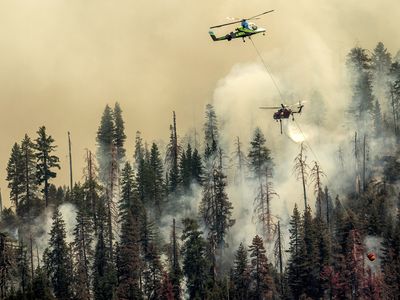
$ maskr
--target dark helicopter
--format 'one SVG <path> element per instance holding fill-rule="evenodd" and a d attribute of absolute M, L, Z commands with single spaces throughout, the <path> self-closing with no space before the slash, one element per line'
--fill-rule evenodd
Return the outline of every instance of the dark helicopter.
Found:
<path fill-rule="evenodd" d="M 292 120 L 294 121 L 294 114 L 300 114 L 304 106 L 300 101 L 298 104 L 292 105 L 287 105 L 281 104 L 281 107 L 278 106 L 274 107 L 260 107 L 260 109 L 279 109 L 273 115 L 273 119 L 280 122 L 280 127 L 281 133 L 282 135 L 282 119 L 289 119 L 290 116 L 292 116 Z M 296 111 L 290 108 L 294 106 L 297 106 L 297 111 Z"/>

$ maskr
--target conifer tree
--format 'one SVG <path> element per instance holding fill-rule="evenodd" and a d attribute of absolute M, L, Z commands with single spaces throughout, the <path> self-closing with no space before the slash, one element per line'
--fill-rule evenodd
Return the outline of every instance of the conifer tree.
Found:
<path fill-rule="evenodd" d="M 121 163 L 125 157 L 125 150 L 124 145 L 126 138 L 126 136 L 124 132 L 124 122 L 122 116 L 122 110 L 118 102 L 116 102 L 114 108 L 113 112 L 114 122 L 114 136 L 113 138 L 115 145 L 117 153 L 117 160 L 120 165 Z"/>
<path fill-rule="evenodd" d="M 232 211 L 233 207 L 231 202 L 229 200 L 225 190 L 226 184 L 226 177 L 223 172 L 222 161 L 222 153 L 220 150 L 220 163 L 218 167 L 213 170 L 212 177 L 203 184 L 203 196 L 200 205 L 200 213 L 206 225 L 210 231 L 210 234 L 218 247 L 223 247 L 225 236 L 230 227 L 234 224 L 235 220 L 231 219 Z"/>
<path fill-rule="evenodd" d="M 74 262 L 74 275 L 75 273 L 74 284 L 75 294 L 78 299 L 87 300 L 91 300 L 91 273 L 93 257 L 94 253 L 93 248 L 93 234 L 94 230 L 93 225 L 93 221 L 90 214 L 90 210 L 82 204 L 78 210 L 76 218 L 76 225 L 74 229 L 74 234 L 73 251 L 75 259 Z"/>
<path fill-rule="evenodd" d="M 56 177 L 56 173 L 52 169 L 56 168 L 60 169 L 59 162 L 59 158 L 51 153 L 57 148 L 54 144 L 54 140 L 51 136 L 46 134 L 46 129 L 43 125 L 37 132 L 39 137 L 35 140 L 36 144 L 36 158 L 37 162 L 36 171 L 37 179 L 39 184 L 44 184 L 43 190 L 46 208 L 49 203 L 49 180 L 50 180 Z"/>
<path fill-rule="evenodd" d="M 112 157 L 112 149 L 114 146 L 115 126 L 113 116 L 113 112 L 111 108 L 106 104 L 101 120 L 99 128 L 98 128 L 96 140 L 98 145 L 97 154 L 99 169 L 100 180 L 104 183 L 109 183 L 110 172 Z"/>
<path fill-rule="evenodd" d="M 6 180 L 9 182 L 8 187 L 10 190 L 10 200 L 14 203 L 17 213 L 19 210 L 19 205 L 20 197 L 22 193 L 24 188 L 23 183 L 23 164 L 22 157 L 23 155 L 20 146 L 15 142 L 11 151 L 11 155 L 7 167 L 7 176 Z"/>
<path fill-rule="evenodd" d="M 68 300 L 72 298 L 72 285 L 71 287 L 72 280 L 71 257 L 69 249 L 66 242 L 66 236 L 65 223 L 59 210 L 56 208 L 52 216 L 53 224 L 50 233 L 50 237 L 46 260 L 46 266 L 54 293 L 57 299 L 63 299 Z"/>
<path fill-rule="evenodd" d="M 188 144 L 187 147 L 186 151 L 182 151 L 179 167 L 180 169 L 179 174 L 180 172 L 180 182 L 184 190 L 184 191 L 188 191 L 190 187 L 190 185 L 192 181 L 192 152 L 190 144 Z"/>
<path fill-rule="evenodd" d="M 249 166 L 255 179 L 260 180 L 265 173 L 265 168 L 267 167 L 272 171 L 272 159 L 270 154 L 270 150 L 265 146 L 266 140 L 260 128 L 257 127 L 254 132 L 252 141 L 250 143 L 250 147 L 248 155 Z"/>
<path fill-rule="evenodd" d="M 179 245 L 176 233 L 176 228 L 175 219 L 173 219 L 173 223 L 171 235 L 171 240 L 169 250 L 169 276 L 168 276 L 170 280 L 175 298 L 177 300 L 181 298 L 181 281 L 183 276 L 182 271 L 180 264 L 180 245 Z"/>
<path fill-rule="evenodd" d="M 190 299 L 205 299 L 207 294 L 207 287 L 209 279 L 209 263 L 206 257 L 206 241 L 203 239 L 202 234 L 196 221 L 192 219 L 185 219 L 182 221 L 184 227 L 182 235 L 183 247 L 182 245 L 183 268 L 183 272 L 187 279 L 187 288 Z"/>
<path fill-rule="evenodd" d="M 205 159 L 208 159 L 214 155 L 217 156 L 218 144 L 219 135 L 218 130 L 218 123 L 216 114 L 213 105 L 209 104 L 206 105 L 205 120 L 204 126 L 205 140 L 204 144 L 205 146 Z"/>
<path fill-rule="evenodd" d="M 365 126 L 365 118 L 372 111 L 373 107 L 373 100 L 371 80 L 370 65 L 371 60 L 366 53 L 365 49 L 358 47 L 354 47 L 350 52 L 347 57 L 347 66 L 352 76 L 351 77 L 353 83 L 352 90 L 353 88 L 353 93 L 351 105 L 349 110 L 353 115 L 355 119 L 357 125 L 361 126 Z"/>
<path fill-rule="evenodd" d="M 232 279 L 234 286 L 234 299 L 247 299 L 249 290 L 250 280 L 250 271 L 248 265 L 248 256 L 246 247 L 241 242 L 239 247 L 235 254 L 235 258 L 233 270 L 232 275 Z"/>
<path fill-rule="evenodd" d="M 20 296 L 26 297 L 31 287 L 31 279 L 30 274 L 31 272 L 29 268 L 27 249 L 26 247 L 21 240 L 18 247 L 17 252 L 17 270 L 19 279 L 19 283 L 20 291 L 23 294 Z"/>
<path fill-rule="evenodd" d="M 144 159 L 144 151 L 143 140 L 141 136 L 141 132 L 139 131 L 136 132 L 135 143 L 134 160 L 135 168 L 137 169 L 142 159 Z"/>
<path fill-rule="evenodd" d="M 164 190 L 163 165 L 157 145 L 153 143 L 151 148 L 149 166 L 149 198 L 151 199 L 152 207 L 156 214 L 157 218 L 161 218 L 162 204 L 163 204 Z"/>
<path fill-rule="evenodd" d="M 116 292 L 118 299 L 142 299 L 143 295 L 140 286 L 140 272 L 141 268 L 140 263 L 140 244 L 139 239 L 140 239 L 138 227 L 138 219 L 133 217 L 129 209 L 124 216 L 122 222 L 120 244 L 118 251 L 118 286 Z"/>
<path fill-rule="evenodd" d="M 273 281 L 270 272 L 265 248 L 264 248 L 262 240 L 257 234 L 253 239 L 248 251 L 250 252 L 250 292 L 250 299 L 255 299 L 259 300 L 264 299 L 271 299 L 275 289 Z"/>
<path fill-rule="evenodd" d="M 201 157 L 197 149 L 195 148 L 193 151 L 192 155 L 191 168 L 191 177 L 194 182 L 200 185 L 202 185 L 203 179 L 203 166 Z"/>
<path fill-rule="evenodd" d="M 179 163 L 178 158 L 179 160 L 180 147 L 178 143 L 177 129 L 176 124 L 176 116 L 174 111 L 173 114 L 173 123 L 170 127 L 170 139 L 169 143 L 167 147 L 166 160 L 168 168 L 169 190 L 170 193 L 176 192 L 179 182 Z"/>
<path fill-rule="evenodd" d="M 22 159 L 24 171 L 24 175 L 23 180 L 24 190 L 21 197 L 22 205 L 23 215 L 28 216 L 32 218 L 38 215 L 41 207 L 37 194 L 36 166 L 35 151 L 35 144 L 31 140 L 27 134 L 25 136 L 21 143 Z"/>
<path fill-rule="evenodd" d="M 299 211 L 296 203 L 291 217 L 289 233 L 290 233 L 289 242 L 289 251 L 290 257 L 288 263 L 288 285 L 290 289 L 291 295 L 294 299 L 298 299 L 302 293 L 305 287 L 302 284 L 301 276 L 304 275 L 303 265 L 304 251 L 305 250 L 303 236 L 303 228 Z"/>
<path fill-rule="evenodd" d="M 94 259 L 93 266 L 93 298 L 96 300 L 104 300 L 113 299 L 113 295 L 115 295 L 115 286 L 117 281 L 115 268 L 114 263 L 112 259 L 112 254 L 107 242 L 106 235 L 107 237 L 107 231 L 105 227 L 106 221 L 106 214 L 104 205 L 101 201 L 98 210 L 98 228 L 97 241 L 95 249 Z"/>
<path fill-rule="evenodd" d="M 83 187 L 84 196 L 85 200 L 86 210 L 90 215 L 92 219 L 93 228 L 95 233 L 97 233 L 98 225 L 98 215 L 97 215 L 100 203 L 100 199 L 101 187 L 98 181 L 98 176 L 97 178 L 98 171 L 97 167 L 93 158 L 92 152 L 87 149 L 86 156 L 86 167 L 84 171 L 85 180 L 82 187 Z"/>
<path fill-rule="evenodd" d="M 36 270 L 34 278 L 32 284 L 32 293 L 33 295 L 32 300 L 54 300 L 56 299 L 53 295 L 50 288 L 50 283 L 49 283 L 45 269 L 39 266 Z"/>

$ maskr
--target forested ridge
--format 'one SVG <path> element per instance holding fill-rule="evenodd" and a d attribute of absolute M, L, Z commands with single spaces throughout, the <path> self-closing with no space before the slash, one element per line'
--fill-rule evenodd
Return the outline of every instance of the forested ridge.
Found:
<path fill-rule="evenodd" d="M 350 50 L 345 60 L 351 94 L 346 115 L 349 137 L 346 144 L 337 144 L 336 166 L 336 176 L 325 175 L 323 161 L 319 161 L 312 144 L 305 140 L 297 145 L 298 156 L 285 158 L 291 163 L 290 175 L 296 178 L 302 192 L 293 199 L 280 199 L 276 171 L 280 162 L 268 144 L 268 132 L 262 124 L 257 124 L 248 144 L 235 135 L 228 138 L 235 151 L 231 154 L 222 140 L 220 130 L 224 126 L 211 103 L 205 107 L 203 133 L 184 140 L 179 130 L 179 115 L 171 113 L 170 135 L 165 150 L 161 144 L 146 142 L 138 130 L 133 144 L 128 146 L 122 107 L 117 103 L 105 106 L 96 135 L 97 151 L 86 150 L 83 181 L 66 182 L 64 186 L 56 186 L 52 183 L 60 169 L 56 142 L 50 134 L 51 128 L 40 127 L 34 137 L 26 135 L 17 140 L 12 147 L 7 167 L 7 179 L 12 207 L 2 207 L 0 226 L 0 299 L 96 299 L 382 299 L 400 299 L 400 151 L 399 147 L 400 69 L 400 54 L 392 56 L 381 42 L 371 52 L 358 46 Z M 236 208 L 228 191 L 229 186 L 252 187 L 252 201 L 246 204 L 249 213 L 243 215 L 253 221 L 257 233 L 248 242 L 231 239 L 232 231 L 239 226 L 234 213 Z M 315 93 L 306 113 L 311 126 L 321 127 L 330 114 L 323 111 L 320 94 Z M 277 201 L 288 202 L 289 216 L 277 216 L 272 204 Z M 134 157 L 127 157 L 127 148 L 134 147 Z"/>

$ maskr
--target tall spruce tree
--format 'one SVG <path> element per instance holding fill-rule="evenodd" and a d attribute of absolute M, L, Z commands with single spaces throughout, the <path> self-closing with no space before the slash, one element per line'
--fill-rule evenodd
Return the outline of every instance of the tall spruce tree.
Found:
<path fill-rule="evenodd" d="M 272 299 L 273 295 L 275 292 L 275 287 L 270 272 L 268 262 L 266 255 L 266 251 L 263 244 L 263 241 L 257 234 L 253 239 L 248 251 L 250 252 L 250 269 L 249 267 L 250 275 L 250 299 L 255 299 L 259 300 L 264 299 Z"/>
<path fill-rule="evenodd" d="M 87 300 L 91 299 L 91 272 L 94 253 L 93 248 L 93 238 L 94 226 L 92 217 L 90 211 L 90 206 L 81 205 L 78 209 L 74 231 L 73 254 L 74 252 L 74 286 L 75 294 L 78 299 Z M 75 191 L 73 195 L 76 195 Z"/>
<path fill-rule="evenodd" d="M 250 282 L 250 270 L 248 264 L 248 256 L 246 247 L 241 242 L 235 254 L 234 266 L 231 279 L 233 283 L 234 287 L 234 292 L 233 299 L 248 299 Z"/>
<path fill-rule="evenodd" d="M 214 108 L 212 104 L 206 104 L 205 121 L 204 125 L 205 143 L 204 141 L 205 149 L 205 153 L 204 158 L 207 159 L 214 157 L 217 157 L 218 145 L 219 136 L 218 129 L 218 123 L 216 114 Z"/>
<path fill-rule="evenodd" d="M 124 145 L 126 138 L 126 136 L 124 132 L 125 127 L 124 126 L 124 122 L 122 116 L 122 110 L 118 102 L 116 102 L 114 108 L 113 112 L 114 122 L 114 134 L 113 138 L 116 149 L 117 155 L 116 153 L 118 163 L 121 164 L 124 158 L 125 158 L 125 154 L 126 150 L 125 151 Z"/>
<path fill-rule="evenodd" d="M 36 144 L 36 158 L 37 162 L 36 171 L 37 179 L 39 184 L 44 184 L 43 190 L 46 208 L 49 203 L 49 180 L 50 180 L 56 177 L 56 173 L 52 169 L 56 168 L 60 169 L 59 160 L 58 156 L 52 155 L 57 146 L 53 145 L 54 140 L 51 136 L 46 134 L 46 129 L 43 125 L 37 132 L 39 137 L 35 140 Z"/>
<path fill-rule="evenodd" d="M 186 218 L 182 221 L 184 227 L 181 239 L 183 242 L 182 248 L 183 266 L 183 272 L 187 280 L 187 290 L 190 299 L 205 299 L 207 295 L 207 287 L 210 279 L 208 270 L 210 263 L 206 257 L 206 242 L 202 236 L 202 232 L 199 230 L 199 226 L 195 220 Z"/>
<path fill-rule="evenodd" d="M 113 147 L 115 146 L 114 141 L 116 131 L 115 126 L 112 109 L 106 104 L 101 120 L 100 125 L 98 129 L 96 139 L 98 148 L 97 150 L 97 154 L 99 169 L 100 180 L 107 185 L 109 183 L 111 170 L 112 156 Z"/>
<path fill-rule="evenodd" d="M 143 294 L 140 288 L 140 272 L 141 268 L 140 255 L 140 240 L 138 218 L 134 218 L 130 210 L 125 213 L 122 220 L 121 234 L 118 252 L 118 284 L 116 292 L 118 299 L 143 299 Z"/>
<path fill-rule="evenodd" d="M 151 200 L 151 206 L 156 215 L 157 219 L 160 219 L 162 211 L 162 207 L 164 198 L 164 192 L 165 190 L 164 185 L 164 181 L 163 166 L 159 151 L 157 146 L 154 142 L 151 148 L 149 162 L 149 197 Z"/>
<path fill-rule="evenodd" d="M 23 180 L 24 190 L 22 193 L 21 202 L 22 200 L 21 209 L 22 209 L 21 214 L 31 219 L 35 217 L 40 214 L 41 208 L 41 204 L 37 195 L 36 165 L 35 150 L 35 145 L 29 137 L 28 135 L 25 135 L 21 143 L 22 158 L 24 171 L 24 175 Z"/>
<path fill-rule="evenodd" d="M 53 221 L 50 233 L 50 237 L 46 260 L 48 272 L 53 291 L 57 299 L 68 300 L 72 298 L 72 271 L 71 267 L 72 265 L 70 251 L 66 241 L 66 234 L 65 223 L 59 210 L 57 207 L 54 211 L 52 219 Z"/>
<path fill-rule="evenodd" d="M 258 127 L 254 130 L 253 137 L 250 143 L 250 147 L 248 155 L 249 166 L 254 178 L 260 180 L 265 173 L 265 168 L 267 167 L 272 171 L 272 160 L 270 150 L 265 146 L 266 140 L 260 128 Z"/>
<path fill-rule="evenodd" d="M 23 162 L 22 157 L 23 155 L 20 146 L 15 142 L 11 151 L 11 155 L 7 167 L 7 175 L 6 179 L 8 182 L 8 187 L 10 190 L 10 199 L 14 204 L 17 212 L 19 212 L 19 203 L 21 195 L 24 189 L 23 182 Z"/>
<path fill-rule="evenodd" d="M 372 92 L 371 71 L 370 73 L 371 63 L 370 65 L 371 59 L 367 54 L 365 49 L 358 47 L 354 47 L 347 56 L 347 61 L 346 63 L 351 75 L 353 95 L 349 111 L 354 117 L 357 126 L 361 126 L 365 127 L 366 118 L 372 111 L 374 98 Z"/>
<path fill-rule="evenodd" d="M 209 234 L 213 239 L 218 247 L 222 247 L 224 244 L 225 236 L 230 227 L 234 224 L 235 220 L 231 218 L 233 208 L 232 204 L 229 200 L 225 190 L 227 184 L 225 174 L 223 173 L 222 158 L 222 152 L 220 152 L 220 163 L 218 167 L 213 170 L 212 177 L 205 181 L 203 187 L 203 196 L 200 205 L 200 214 L 205 224 L 209 230 Z"/>
<path fill-rule="evenodd" d="M 176 122 L 176 116 L 174 111 L 173 113 L 173 123 L 170 127 L 170 140 L 168 146 L 167 145 L 166 161 L 168 168 L 168 177 L 169 185 L 168 189 L 170 193 L 176 192 L 178 187 L 180 175 L 179 177 L 179 156 L 181 149 L 178 143 L 177 129 Z"/>
<path fill-rule="evenodd" d="M 94 257 L 93 268 L 93 298 L 96 300 L 104 300 L 113 299 L 115 292 L 115 287 L 117 280 L 117 276 L 114 262 L 112 258 L 112 254 L 107 239 L 108 235 L 106 225 L 106 212 L 104 202 L 100 202 L 98 209 L 98 221 L 97 240 Z"/>
<path fill-rule="evenodd" d="M 304 250 L 305 250 L 303 236 L 303 228 L 301 220 L 301 217 L 296 204 L 295 205 L 292 216 L 291 215 L 289 234 L 290 232 L 289 243 L 289 251 L 290 257 L 288 263 L 288 269 L 287 273 L 288 279 L 288 285 L 290 289 L 290 294 L 294 299 L 298 299 L 302 293 L 305 287 L 302 285 L 302 281 L 301 277 L 305 274 L 303 266 Z"/>

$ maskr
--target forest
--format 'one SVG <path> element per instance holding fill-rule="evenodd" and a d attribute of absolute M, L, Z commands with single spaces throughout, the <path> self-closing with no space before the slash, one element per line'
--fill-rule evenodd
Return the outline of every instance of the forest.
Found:
<path fill-rule="evenodd" d="M 11 207 L 1 207 L 0 234 L 0 299 L 76 300 L 154 299 L 400 299 L 400 157 L 399 146 L 400 70 L 400 51 L 393 57 L 380 41 L 372 51 L 356 46 L 346 54 L 346 67 L 351 97 L 347 98 L 346 125 L 348 136 L 345 144 L 337 144 L 337 155 L 328 159 L 335 162 L 337 174 L 324 174 L 324 161 L 319 161 L 313 147 L 306 139 L 296 144 L 298 156 L 285 158 L 291 166 L 286 171 L 303 190 L 295 199 L 281 199 L 279 179 L 276 175 L 280 162 L 269 146 L 269 131 L 276 130 L 257 123 L 248 144 L 236 136 L 224 137 L 235 150 L 231 153 L 221 138 L 222 123 L 212 103 L 205 106 L 203 131 L 190 137 L 179 131 L 179 116 L 172 111 L 169 139 L 166 144 L 145 141 L 140 131 L 136 132 L 134 145 L 126 145 L 125 120 L 129 120 L 117 101 L 106 106 L 100 119 L 96 137 L 97 149 L 82 153 L 86 158 L 82 181 L 75 181 L 71 168 L 70 181 L 59 187 L 52 183 L 60 169 L 57 144 L 51 135 L 51 129 L 41 125 L 35 136 L 18 137 L 11 149 L 6 169 Z M 252 200 L 236 208 L 229 186 L 243 187 Z M 233 233 L 243 230 L 239 217 L 254 225 L 256 233 L 247 240 L 238 240 Z M 308 119 L 311 126 L 322 127 L 328 115 L 318 114 L 306 108 L 303 115 L 314 114 Z M 277 216 L 272 204 L 286 200 L 287 216 Z M 128 157 L 125 150 L 134 146 L 134 157 Z M 319 100 L 313 99 L 306 105 L 311 107 Z M 244 206 L 248 207 L 246 212 L 234 212 Z"/>

